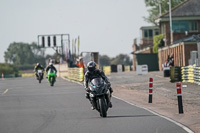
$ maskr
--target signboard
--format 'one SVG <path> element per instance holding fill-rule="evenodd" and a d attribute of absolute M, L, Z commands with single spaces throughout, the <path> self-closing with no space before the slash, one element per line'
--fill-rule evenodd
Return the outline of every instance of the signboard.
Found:
<path fill-rule="evenodd" d="M 148 65 L 137 65 L 136 68 L 136 73 L 139 75 L 147 74 L 148 72 Z"/>

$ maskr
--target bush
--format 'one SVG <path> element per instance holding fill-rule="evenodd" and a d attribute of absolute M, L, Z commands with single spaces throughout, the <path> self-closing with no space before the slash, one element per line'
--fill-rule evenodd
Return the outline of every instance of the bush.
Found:
<path fill-rule="evenodd" d="M 158 53 L 158 48 L 165 46 L 164 45 L 164 40 L 163 42 L 164 36 L 165 35 L 162 34 L 154 36 L 153 41 L 153 53 Z"/>
<path fill-rule="evenodd" d="M 0 74 L 4 73 L 3 74 L 5 75 L 6 74 L 18 74 L 18 68 L 14 65 L 6 63 L 0 63 Z"/>

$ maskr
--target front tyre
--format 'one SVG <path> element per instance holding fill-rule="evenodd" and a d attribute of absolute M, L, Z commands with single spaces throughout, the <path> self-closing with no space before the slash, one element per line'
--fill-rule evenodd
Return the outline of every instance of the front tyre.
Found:
<path fill-rule="evenodd" d="M 39 82 L 40 84 L 42 79 L 41 77 L 40 74 L 38 78 Z"/>
<path fill-rule="evenodd" d="M 103 97 L 99 99 L 99 104 L 100 116 L 103 117 L 107 117 L 107 106 L 105 101 L 105 97 L 104 99 Z"/>

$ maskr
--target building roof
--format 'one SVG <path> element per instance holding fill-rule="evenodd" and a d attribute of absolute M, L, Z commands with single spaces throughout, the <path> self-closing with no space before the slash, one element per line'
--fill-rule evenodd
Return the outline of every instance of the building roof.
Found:
<path fill-rule="evenodd" d="M 185 17 L 196 16 L 200 16 L 200 0 L 186 0 L 186 1 L 180 4 L 172 9 L 172 17 Z M 170 17 L 169 16 L 169 12 L 166 12 L 168 13 L 162 15 L 160 18 Z"/>
<path fill-rule="evenodd" d="M 159 27 L 157 26 L 143 26 L 139 29 L 143 30 L 141 29 L 159 29 Z"/>

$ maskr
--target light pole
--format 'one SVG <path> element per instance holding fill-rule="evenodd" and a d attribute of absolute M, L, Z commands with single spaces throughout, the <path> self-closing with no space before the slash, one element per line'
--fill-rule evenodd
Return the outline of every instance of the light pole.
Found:
<path fill-rule="evenodd" d="M 170 27 L 170 44 L 174 43 L 173 42 L 173 38 L 172 27 L 172 23 L 171 10 L 171 0 L 169 0 L 169 13 Z"/>

